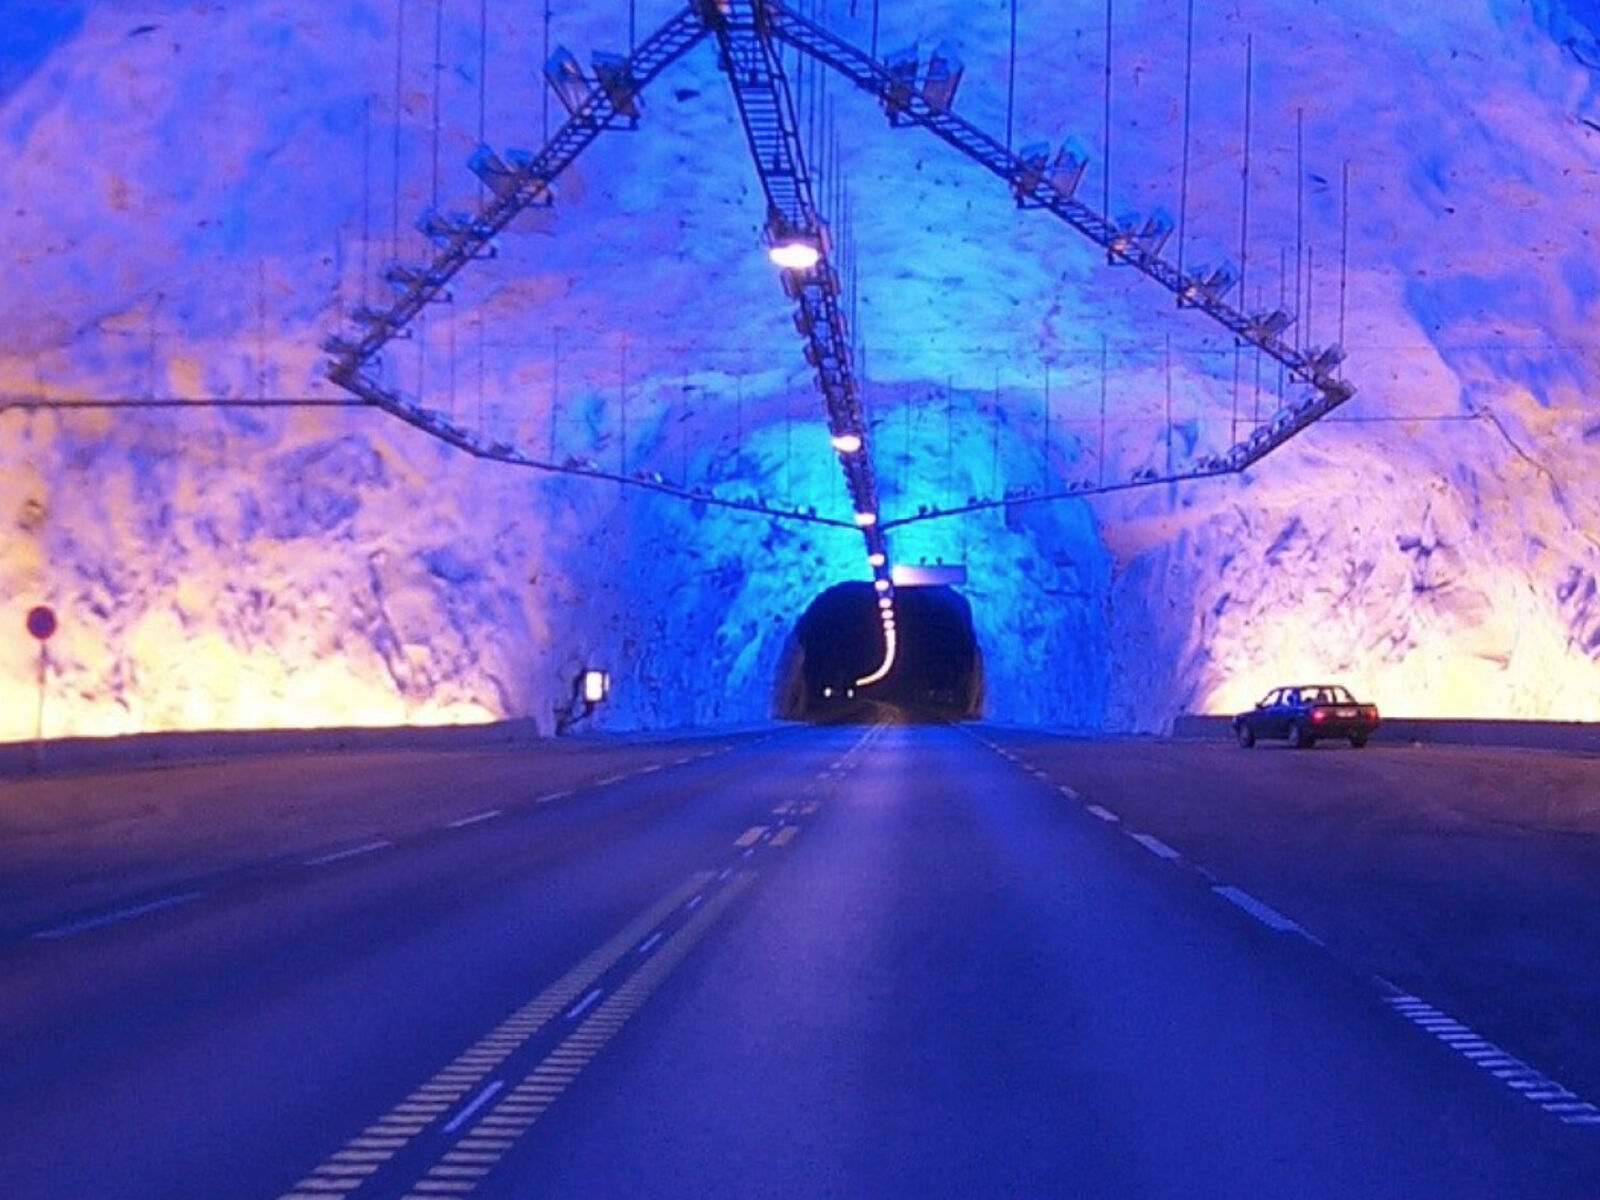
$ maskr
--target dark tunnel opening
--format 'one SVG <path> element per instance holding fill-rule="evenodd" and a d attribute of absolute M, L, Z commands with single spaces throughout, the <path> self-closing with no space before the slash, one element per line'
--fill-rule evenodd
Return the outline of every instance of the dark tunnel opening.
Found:
<path fill-rule="evenodd" d="M 896 651 L 892 668 L 882 680 L 863 686 L 858 682 L 877 672 L 884 660 L 885 645 L 877 594 L 869 582 L 851 582 L 834 585 L 817 597 L 800 617 L 780 668 L 776 715 L 785 719 L 829 722 L 871 719 L 885 704 L 910 720 L 960 720 L 980 717 L 984 700 L 983 661 L 974 630 L 970 603 L 953 588 L 945 585 L 903 586 L 895 588 Z"/>

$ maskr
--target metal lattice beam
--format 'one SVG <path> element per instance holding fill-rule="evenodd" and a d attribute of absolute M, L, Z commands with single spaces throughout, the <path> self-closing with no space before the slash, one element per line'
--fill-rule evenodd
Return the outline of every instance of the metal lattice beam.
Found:
<path fill-rule="evenodd" d="M 700 12 L 716 38 L 768 206 L 767 236 L 776 247 L 790 242 L 804 247 L 814 256 L 810 265 L 783 269 L 784 292 L 796 303 L 795 324 L 805 342 L 805 358 L 814 369 L 857 518 L 878 578 L 888 581 L 887 549 L 879 519 L 876 480 L 841 291 L 840 276 L 832 260 L 828 232 L 817 208 L 794 104 L 771 25 L 777 8 L 766 0 L 701 0 Z"/>
<path fill-rule="evenodd" d="M 1009 184 L 1019 206 L 1046 210 L 1104 250 L 1110 262 L 1130 266 L 1168 290 L 1182 307 L 1192 307 L 1227 329 L 1242 344 L 1249 345 L 1283 365 L 1290 377 L 1309 386 L 1315 393 L 1219 456 L 1201 458 L 1190 471 L 1171 473 L 1143 470 L 1127 483 L 1079 488 L 1026 498 L 1030 503 L 1241 471 L 1353 397 L 1354 387 L 1335 373 L 1344 356 L 1338 346 L 1303 352 L 1278 337 L 1287 323 L 1286 313 L 1246 314 L 1222 298 L 1234 281 L 1225 270 L 1189 275 L 1160 257 L 1168 231 L 1152 223 L 1140 228 L 1122 228 L 1073 197 L 1084 166 L 1062 154 L 1055 159 L 1023 157 L 949 110 L 951 89 L 944 77 L 918 80 L 915 72 L 882 64 L 821 25 L 771 3 L 771 33 L 878 98 L 893 123 L 920 126 Z M 888 522 L 892 526 L 1018 503 L 1014 498 L 979 502 L 940 513 Z"/>
<path fill-rule="evenodd" d="M 1302 352 L 1279 337 L 1290 320 L 1286 313 L 1246 314 L 1223 299 L 1234 281 L 1226 270 L 1186 274 L 1160 256 L 1169 231 L 1154 223 L 1124 229 L 1074 198 L 1085 164 L 1066 156 L 1018 154 L 950 111 L 955 85 L 946 72 L 919 79 L 917 64 L 884 64 L 775 0 L 694 0 L 625 58 L 609 61 L 592 87 L 580 74 L 554 81 L 572 116 L 541 152 L 506 163 L 482 147 L 471 164 L 491 193 L 476 215 L 456 222 L 430 214 L 421 225 L 438 249 L 430 263 L 416 267 L 396 265 L 386 275 L 397 291 L 390 307 L 358 309 L 354 336 L 329 338 L 329 379 L 361 399 L 477 457 L 634 486 L 694 501 L 778 518 L 841 526 L 851 523 L 749 501 L 728 500 L 651 477 L 626 477 L 583 464 L 544 462 L 456 426 L 443 415 L 406 400 L 367 373 L 389 342 L 408 335 L 408 326 L 471 260 L 492 256 L 493 240 L 522 210 L 553 202 L 552 184 L 603 131 L 637 126 L 639 90 L 708 35 L 715 35 L 768 204 L 768 237 L 801 239 L 817 252 L 813 264 L 785 267 L 782 278 L 836 439 L 859 439 L 840 454 L 846 481 L 868 544 L 874 566 L 886 577 L 884 530 L 895 526 L 1015 504 L 1028 504 L 1241 471 L 1349 399 L 1355 389 L 1336 374 L 1343 353 L 1336 347 Z M 875 477 L 838 274 L 831 260 L 827 229 L 816 208 L 794 105 L 778 50 L 780 39 L 877 97 L 893 123 L 919 125 L 1009 184 L 1018 206 L 1044 209 L 1102 248 L 1111 263 L 1131 266 L 1172 293 L 1181 307 L 1193 307 L 1281 365 L 1315 394 L 1252 430 L 1248 438 L 1177 473 L 1142 469 L 1128 482 L 1077 485 L 1050 493 L 986 500 L 894 521 L 880 521 Z"/>

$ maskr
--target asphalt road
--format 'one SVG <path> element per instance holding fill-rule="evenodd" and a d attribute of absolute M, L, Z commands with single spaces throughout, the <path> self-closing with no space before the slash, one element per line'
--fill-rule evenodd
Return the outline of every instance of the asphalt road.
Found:
<path fill-rule="evenodd" d="M 392 801 L 368 800 L 366 828 L 330 811 L 327 841 L 308 818 L 289 843 L 246 821 L 258 848 L 173 836 L 183 854 L 120 865 L 101 824 L 85 849 L 111 876 L 53 911 L 36 884 L 71 840 L 65 824 L 33 858 L 13 833 L 0 883 L 28 885 L 26 904 L 0 908 L 0 1192 L 9 1199 L 101 1197 L 975 1197 L 1600 1197 L 1600 1100 L 1527 1051 L 1514 1018 L 1490 1035 L 1435 993 L 1427 963 L 1394 980 L 1317 922 L 1331 910 L 1302 905 L 1281 839 L 1230 839 L 1182 798 L 1196 793 L 1264 801 L 1286 770 L 1309 785 L 1368 769 L 1381 788 L 1410 778 L 1377 756 L 1223 757 L 1219 748 L 1065 742 L 996 730 L 889 725 L 801 729 L 672 749 L 630 747 L 573 783 L 536 755 L 459 755 L 383 773 Z M 282 767 L 253 761 L 222 772 L 215 827 L 294 786 Z M 78 782 L 101 791 L 152 785 L 137 774 Z M 337 790 L 315 772 L 298 786 Z"/>

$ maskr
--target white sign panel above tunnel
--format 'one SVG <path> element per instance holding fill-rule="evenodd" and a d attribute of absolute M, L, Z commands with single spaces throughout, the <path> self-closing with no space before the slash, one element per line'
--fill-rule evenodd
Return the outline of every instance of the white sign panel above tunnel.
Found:
<path fill-rule="evenodd" d="M 967 570 L 964 564 L 896 564 L 892 569 L 892 579 L 896 586 L 963 586 L 967 581 Z"/>

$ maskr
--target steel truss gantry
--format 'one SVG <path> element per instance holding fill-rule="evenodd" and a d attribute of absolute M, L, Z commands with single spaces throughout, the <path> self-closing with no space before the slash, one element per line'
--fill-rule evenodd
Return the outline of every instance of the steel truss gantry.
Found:
<path fill-rule="evenodd" d="M 487 188 L 477 215 L 454 221 L 430 215 L 420 225 L 436 245 L 432 261 L 417 267 L 395 265 L 385 275 L 396 291 L 388 308 L 362 307 L 353 314 L 354 333 L 327 339 L 329 379 L 361 399 L 477 457 L 619 483 L 781 519 L 862 527 L 875 568 L 886 570 L 885 528 L 1011 504 L 1030 503 L 1240 472 L 1351 398 L 1355 389 L 1337 374 L 1343 355 L 1339 347 L 1300 350 L 1280 338 L 1291 317 L 1283 312 L 1247 314 L 1224 299 L 1235 281 L 1226 269 L 1186 272 L 1161 257 L 1170 230 L 1154 220 L 1126 229 L 1074 198 L 1086 164 L 1065 153 L 1016 152 L 950 111 L 955 88 L 946 73 L 881 62 L 777 0 L 693 0 L 626 57 L 607 62 L 593 80 L 566 78 L 559 87 L 571 115 L 540 153 L 503 159 L 481 146 L 469 164 Z M 658 74 L 710 35 L 728 75 L 768 203 L 767 233 L 774 245 L 792 238 L 817 252 L 812 264 L 782 269 L 783 288 L 796 305 L 795 322 L 816 375 L 857 515 L 853 523 L 692 490 L 659 480 L 537 460 L 504 443 L 494 443 L 380 384 L 370 372 L 389 342 L 409 335 L 409 324 L 433 302 L 448 298 L 447 285 L 472 260 L 493 257 L 494 238 L 529 207 L 552 204 L 557 178 L 606 130 L 638 126 L 638 95 Z M 1077 486 L 1064 491 L 977 502 L 955 509 L 887 521 L 878 520 L 878 497 L 838 271 L 831 260 L 828 232 L 816 208 L 778 42 L 786 43 L 876 97 L 893 124 L 920 126 L 1007 183 L 1018 207 L 1043 209 L 1104 250 L 1110 263 L 1130 266 L 1232 334 L 1236 341 L 1273 359 L 1311 392 L 1220 455 L 1202 457 L 1184 469 L 1161 472 L 1146 468 L 1127 481 Z"/>

